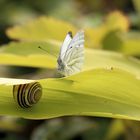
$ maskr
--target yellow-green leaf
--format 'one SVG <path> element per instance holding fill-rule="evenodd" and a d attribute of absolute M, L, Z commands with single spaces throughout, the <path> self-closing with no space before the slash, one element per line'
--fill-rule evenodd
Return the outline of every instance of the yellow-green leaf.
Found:
<path fill-rule="evenodd" d="M 106 17 L 106 21 L 105 24 L 107 29 L 110 30 L 119 30 L 123 32 L 124 32 L 128 31 L 129 25 L 129 21 L 127 17 L 128 16 L 126 16 L 122 13 L 118 11 L 116 11 L 111 13 Z"/>
<path fill-rule="evenodd" d="M 59 52 L 60 47 L 48 43 L 38 42 L 26 42 L 14 43 L 14 42 L 2 48 L 0 58 L 0 64 L 6 65 L 25 66 L 33 67 L 46 68 L 52 68 L 56 69 L 57 67 L 57 59 Z M 98 50 L 96 50 L 85 48 L 85 58 L 83 70 L 101 68 L 107 68 L 109 69 L 113 67 L 114 68 L 118 68 L 132 73 L 136 75 L 139 75 L 140 67 L 140 62 L 136 59 L 134 59 L 130 57 L 126 57 L 118 53 L 106 51 Z M 40 46 L 45 49 L 48 53 L 45 52 L 39 49 L 38 46 Z"/>
<path fill-rule="evenodd" d="M 140 34 L 138 33 L 120 34 L 122 33 L 115 31 L 108 33 L 105 38 L 104 38 L 102 42 L 103 44 L 103 49 L 116 51 L 119 52 L 124 53 L 122 54 L 128 55 L 139 56 L 140 54 Z"/>
<path fill-rule="evenodd" d="M 43 90 L 43 96 L 37 104 L 30 108 L 24 109 L 19 107 L 14 100 L 12 91 L 13 87 L 12 85 L 0 85 L 0 115 L 11 115 L 16 116 L 33 119 L 43 119 L 56 117 L 61 116 L 74 115 L 78 115 L 99 116 L 126 119 L 140 120 L 140 93 L 139 95 L 140 87 L 140 80 L 133 75 L 124 71 L 117 69 L 97 69 L 83 72 L 72 76 L 58 79 L 47 79 L 37 80 L 41 83 Z"/>
<path fill-rule="evenodd" d="M 7 34 L 10 38 L 15 39 L 27 41 L 43 41 L 60 46 L 66 35 L 68 31 L 72 31 L 74 35 L 76 33 L 77 29 L 75 26 L 67 22 L 59 20 L 54 18 L 48 17 L 41 17 L 24 25 L 15 26 L 12 28 L 10 28 L 7 30 Z M 95 28 L 85 28 L 85 46 L 88 47 L 97 48 L 101 47 L 101 44 L 103 39 L 108 32 L 116 30 L 125 31 L 128 29 L 128 21 L 126 17 L 122 14 L 119 12 L 113 12 L 113 13 L 108 15 L 106 19 L 106 22 L 99 27 Z M 122 22 L 125 24 L 120 24 L 120 21 Z"/>
<path fill-rule="evenodd" d="M 49 42 L 53 44 L 57 44 L 60 45 L 60 44 L 64 39 L 68 31 L 76 32 L 76 28 L 71 24 L 67 22 L 56 19 L 49 17 L 39 17 L 41 18 L 32 21 L 24 25 L 18 26 L 16 26 L 7 30 L 7 35 L 12 38 L 26 41 L 44 41 Z"/>

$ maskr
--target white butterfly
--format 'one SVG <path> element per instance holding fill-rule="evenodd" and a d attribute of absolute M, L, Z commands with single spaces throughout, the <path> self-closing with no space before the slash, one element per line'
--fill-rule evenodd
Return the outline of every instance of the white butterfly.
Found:
<path fill-rule="evenodd" d="M 64 41 L 61 48 L 57 62 L 58 62 L 58 70 L 62 75 L 67 76 L 74 74 L 81 71 L 84 61 L 84 31 L 79 31 L 72 39 L 72 32 L 68 32 Z"/>

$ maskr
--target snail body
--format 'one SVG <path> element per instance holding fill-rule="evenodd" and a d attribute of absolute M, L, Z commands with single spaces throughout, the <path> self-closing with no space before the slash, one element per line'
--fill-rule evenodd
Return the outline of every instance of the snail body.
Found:
<path fill-rule="evenodd" d="M 32 106 L 37 103 L 40 99 L 42 95 L 42 88 L 40 84 L 41 83 L 35 82 L 26 84 L 14 85 L 13 88 L 13 95 L 15 100 L 20 107 L 24 108 L 28 108 Z"/>

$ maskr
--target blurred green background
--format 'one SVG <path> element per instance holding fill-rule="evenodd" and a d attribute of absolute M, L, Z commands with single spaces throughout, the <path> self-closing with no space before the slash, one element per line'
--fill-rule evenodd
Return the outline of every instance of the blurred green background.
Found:
<path fill-rule="evenodd" d="M 2 45 L 7 43 L 11 41 L 11 39 L 7 37 L 5 32 L 7 28 L 11 27 L 17 24 L 23 24 L 31 20 L 43 15 L 50 16 L 70 22 L 82 28 L 88 27 L 89 28 L 100 28 L 104 23 L 107 16 L 115 11 L 118 11 L 124 15 L 128 23 L 121 21 L 116 21 L 123 26 L 124 24 L 123 30 L 128 33 L 128 38 L 137 38 L 139 41 L 140 33 L 140 0 L 125 0 L 121 1 L 115 0 L 58 0 L 41 0 L 37 1 L 33 0 L 0 0 L 0 44 Z M 29 120 L 7 116 L 0 118 L 0 140 L 19 140 L 17 139 L 27 140 L 31 139 L 32 140 L 140 140 L 140 123 L 135 121 L 119 120 L 115 119 L 92 117 L 63 117 L 47 120 Z M 121 46 L 121 41 L 117 34 L 114 34 L 115 31 L 110 31 L 105 37 L 102 41 L 102 45 L 103 49 L 112 50 L 111 44 L 115 45 L 115 50 L 112 51 L 121 51 L 116 47 Z M 18 72 L 18 76 L 22 77 L 28 76 L 28 74 L 35 73 L 37 69 L 29 68 L 22 68 L 24 67 L 16 69 L 16 77 Z M 14 77 L 15 67 L 10 67 L 11 76 Z M 139 58 L 140 54 L 133 51 L 132 55 Z M 95 48 L 98 47 L 98 40 L 95 44 Z M 1 73 L 6 69 L 1 67 Z M 117 43 L 113 44 L 115 40 Z M 108 26 L 112 23 L 109 22 Z M 130 52 L 128 54 L 132 54 Z M 112 41 L 112 43 L 109 42 Z"/>

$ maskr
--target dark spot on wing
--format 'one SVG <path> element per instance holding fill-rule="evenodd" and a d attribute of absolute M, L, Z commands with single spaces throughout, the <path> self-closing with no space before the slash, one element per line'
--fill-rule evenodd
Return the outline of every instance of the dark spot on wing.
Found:
<path fill-rule="evenodd" d="M 72 33 L 70 30 L 68 33 L 72 39 L 72 36 L 73 38 Z"/>

